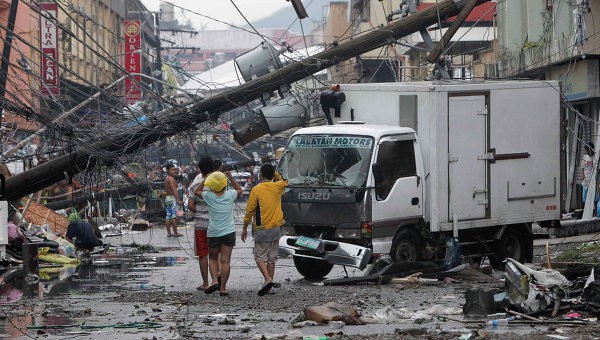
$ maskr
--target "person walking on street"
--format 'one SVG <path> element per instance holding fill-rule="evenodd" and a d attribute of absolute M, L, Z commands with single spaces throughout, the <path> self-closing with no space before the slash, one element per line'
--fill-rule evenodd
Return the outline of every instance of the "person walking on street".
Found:
<path fill-rule="evenodd" d="M 216 171 L 209 175 L 198 186 L 195 193 L 207 203 L 208 209 L 209 221 L 207 235 L 209 254 L 209 269 L 212 281 L 211 285 L 204 292 L 210 294 L 219 289 L 221 296 L 229 296 L 226 287 L 230 273 L 230 265 L 232 250 L 235 245 L 235 225 L 233 215 L 233 211 L 236 199 L 242 194 L 242 190 L 238 183 L 233 179 L 230 172 L 223 173 Z M 218 279 L 219 263 L 220 261 L 221 279 L 220 285 Z M 228 179 L 234 189 L 227 189 Z M 211 191 L 204 191 L 204 186 L 208 187 Z"/>
<path fill-rule="evenodd" d="M 174 177 L 177 172 L 177 168 L 173 164 L 169 164 L 166 166 L 167 172 L 167 176 L 164 183 L 164 186 L 166 193 L 165 205 L 166 209 L 166 222 L 167 236 L 170 237 L 176 236 L 177 237 L 184 236 L 178 233 L 177 228 L 178 221 L 177 212 L 179 206 L 182 206 L 182 202 L 179 196 L 177 188 L 177 183 Z M 169 229 L 171 227 L 173 232 Z"/>
<path fill-rule="evenodd" d="M 200 174 L 194 178 L 187 191 L 188 201 L 188 207 L 193 214 L 194 220 L 194 234 L 196 254 L 198 256 L 200 271 L 202 279 L 202 285 L 196 289 L 203 291 L 208 287 L 208 255 L 207 234 L 209 218 L 208 217 L 208 207 L 195 193 L 198 186 L 213 170 L 213 160 L 209 157 L 203 157 L 199 162 Z"/>
<path fill-rule="evenodd" d="M 264 164 L 260 169 L 260 178 L 261 182 L 252 188 L 248 200 L 241 239 L 245 243 L 247 236 L 247 227 L 253 220 L 254 253 L 255 261 L 264 279 L 263 287 L 259 290 L 258 295 L 262 296 L 272 291 L 274 284 L 273 280 L 279 249 L 279 241 L 281 234 L 280 228 L 285 224 L 284 218 L 281 206 L 281 198 L 284 193 L 288 183 L 274 167 L 270 164 Z"/>

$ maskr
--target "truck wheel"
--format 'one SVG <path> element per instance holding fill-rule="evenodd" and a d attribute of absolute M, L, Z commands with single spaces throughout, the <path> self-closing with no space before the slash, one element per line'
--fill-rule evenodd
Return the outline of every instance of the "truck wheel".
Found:
<path fill-rule="evenodd" d="M 333 267 L 333 265 L 323 260 L 294 256 L 293 258 L 295 267 L 302 276 L 309 280 L 319 280 L 326 276 L 330 272 Z"/>
<path fill-rule="evenodd" d="M 403 228 L 405 229 L 400 230 L 394 239 L 391 250 L 390 255 L 393 261 L 397 263 L 404 262 L 414 262 L 421 259 L 422 251 L 421 244 L 417 235 L 413 230 L 408 228 Z"/>
<path fill-rule="evenodd" d="M 495 255 L 490 258 L 490 262 L 494 268 L 504 270 L 504 260 L 507 258 L 511 258 L 522 263 L 531 262 L 533 257 L 533 236 L 525 230 L 523 230 L 519 227 L 515 226 L 506 230 L 500 239 L 495 242 Z"/>

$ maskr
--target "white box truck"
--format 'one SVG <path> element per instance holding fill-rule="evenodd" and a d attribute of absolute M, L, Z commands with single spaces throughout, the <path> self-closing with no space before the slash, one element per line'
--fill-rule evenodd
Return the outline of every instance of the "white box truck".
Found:
<path fill-rule="evenodd" d="M 547 227 L 559 227 L 566 185 L 564 143 L 564 128 L 562 124 L 559 83 L 551 81 L 438 81 L 434 82 L 341 85 L 341 92 L 332 92 L 321 97 L 325 109 L 337 105 L 331 125 L 303 128 L 292 134 L 278 167 L 290 184 L 282 200 L 284 215 L 291 228 L 290 235 L 280 240 L 280 254 L 293 256 L 296 267 L 303 276 L 314 279 L 324 277 L 335 264 L 364 268 L 369 262 L 383 254 L 390 254 L 394 261 L 443 260 L 448 237 L 459 237 L 461 254 L 478 261 L 487 256 L 493 265 L 500 265 L 503 258 L 510 257 L 523 261 L 531 261 L 533 249 L 532 222 Z"/>

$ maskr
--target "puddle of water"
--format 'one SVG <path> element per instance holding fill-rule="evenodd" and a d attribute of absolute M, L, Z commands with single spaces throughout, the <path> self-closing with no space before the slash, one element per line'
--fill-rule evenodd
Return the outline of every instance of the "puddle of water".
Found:
<path fill-rule="evenodd" d="M 39 272 L 39 281 L 30 277 L 25 277 L 21 269 L 12 269 L 0 273 L 0 312 L 9 313 L 7 318 L 0 318 L 0 338 L 5 336 L 12 337 L 24 336 L 23 332 L 32 335 L 36 335 L 36 330 L 27 330 L 26 326 L 35 325 L 63 325 L 76 324 L 80 322 L 70 318 L 62 311 L 55 313 L 46 313 L 42 316 L 43 310 L 36 311 L 26 305 L 20 304 L 23 299 L 56 297 L 63 296 L 77 299 L 81 296 L 86 297 L 91 292 L 113 292 L 125 290 L 141 290 L 164 289 L 149 283 L 150 272 L 157 269 L 172 267 L 185 264 L 188 258 L 179 256 L 153 256 L 141 255 L 139 249 L 123 247 L 111 253 L 94 255 L 88 259 L 83 259 L 79 265 L 53 265 L 42 263 Z M 80 330 L 73 328 L 63 329 L 44 329 L 45 334 L 56 334 Z M 158 247 L 156 252 L 178 250 L 178 247 Z M 14 316 L 11 312 L 20 311 L 19 316 Z"/>
<path fill-rule="evenodd" d="M 120 289 L 135 289 L 141 285 L 152 286 L 147 284 L 150 273 L 155 268 L 166 268 L 186 264 L 187 257 L 126 255 L 96 255 L 89 259 L 84 260 L 78 265 L 51 266 L 39 269 L 39 285 L 32 285 L 27 283 L 22 271 L 15 270 L 5 273 L 0 281 L 6 283 L 0 286 L 0 305 L 14 304 L 25 297 L 51 297 L 63 295 L 76 295 L 88 290 L 97 291 L 112 291 Z"/>
<path fill-rule="evenodd" d="M 35 335 L 38 330 L 28 330 L 27 327 L 33 325 L 56 326 L 81 324 L 81 322 L 59 313 L 46 313 L 45 316 L 42 316 L 44 312 L 43 307 L 39 306 L 33 307 L 19 306 L 18 308 L 23 312 L 21 316 L 16 316 L 0 319 L 0 337 L 6 336 L 14 338 L 29 335 Z M 51 335 L 58 334 L 70 329 L 55 329 L 49 328 L 47 329 L 43 329 L 43 333 Z M 8 307 L 3 307 L 2 311 L 6 312 Z"/>

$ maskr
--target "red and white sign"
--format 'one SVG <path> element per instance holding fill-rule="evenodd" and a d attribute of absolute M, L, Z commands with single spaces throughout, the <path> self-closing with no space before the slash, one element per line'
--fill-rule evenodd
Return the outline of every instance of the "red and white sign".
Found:
<path fill-rule="evenodd" d="M 125 70 L 129 73 L 141 73 L 141 56 L 139 52 L 141 48 L 140 21 L 136 20 L 125 20 L 124 22 L 125 30 L 124 28 L 125 36 Z M 125 79 L 125 104 L 132 104 L 142 100 L 142 92 L 140 84 L 141 78 L 140 76 L 135 75 Z"/>
<path fill-rule="evenodd" d="M 58 32 L 56 23 L 57 13 L 57 3 L 41 3 L 40 6 L 42 15 L 40 15 L 40 48 L 42 52 L 41 59 L 41 91 L 43 95 L 48 96 L 52 95 L 56 96 L 60 94 L 60 83 L 58 61 Z"/>

